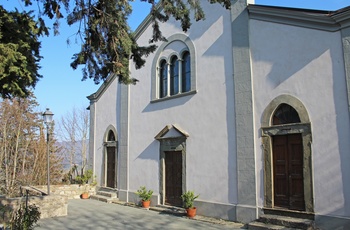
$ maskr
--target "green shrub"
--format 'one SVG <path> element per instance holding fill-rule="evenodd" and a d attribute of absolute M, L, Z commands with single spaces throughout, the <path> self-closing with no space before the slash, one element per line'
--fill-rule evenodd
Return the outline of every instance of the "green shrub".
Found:
<path fill-rule="evenodd" d="M 153 193 L 153 191 L 152 190 L 148 190 L 148 192 L 145 186 L 141 186 L 140 189 L 137 190 L 136 194 L 140 196 L 139 197 L 144 201 L 146 201 L 150 200 Z"/>
<path fill-rule="evenodd" d="M 193 191 L 188 191 L 184 193 L 181 195 L 182 201 L 183 199 L 184 205 L 183 203 L 184 208 L 188 209 L 189 208 L 193 208 L 193 206 L 194 200 L 198 198 L 200 196 L 198 195 L 195 196 Z"/>
<path fill-rule="evenodd" d="M 11 223 L 11 229 L 16 230 L 30 230 L 34 229 L 36 223 L 40 218 L 40 214 L 39 208 L 35 205 L 30 205 L 26 208 L 25 209 L 24 205 L 20 205 L 19 209 L 15 212 L 12 218 Z"/>
<path fill-rule="evenodd" d="M 80 176 L 78 176 L 76 177 L 76 181 L 80 184 L 87 184 L 92 177 L 93 176 L 93 172 L 90 168 L 89 170 L 86 170 L 84 174 Z"/>

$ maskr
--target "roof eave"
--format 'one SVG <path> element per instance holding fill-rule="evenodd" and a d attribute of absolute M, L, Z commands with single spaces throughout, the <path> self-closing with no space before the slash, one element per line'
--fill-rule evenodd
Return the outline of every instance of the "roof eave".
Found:
<path fill-rule="evenodd" d="M 301 9 L 281 7 L 276 7 L 257 5 L 249 5 L 248 9 L 251 19 L 255 19 L 259 20 L 272 22 L 297 26 L 321 30 L 330 31 L 336 31 L 341 29 L 339 22 L 332 16 L 336 11 L 329 11 L 315 10 Z M 348 14 L 349 10 L 344 11 Z"/>

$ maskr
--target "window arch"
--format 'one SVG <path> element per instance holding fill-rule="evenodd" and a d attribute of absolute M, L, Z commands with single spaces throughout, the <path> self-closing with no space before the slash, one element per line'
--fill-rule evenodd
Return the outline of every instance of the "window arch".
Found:
<path fill-rule="evenodd" d="M 118 135 L 117 131 L 113 125 L 109 125 L 105 131 L 104 134 L 103 138 L 103 142 L 106 144 L 109 144 L 113 142 L 113 143 L 117 143 L 118 139 Z"/>
<path fill-rule="evenodd" d="M 151 103 L 189 95 L 196 93 L 196 81 L 195 56 L 195 47 L 189 37 L 183 34 L 175 34 L 166 39 L 168 40 L 161 45 L 160 45 L 153 59 L 151 81 Z"/>
<path fill-rule="evenodd" d="M 301 122 L 297 111 L 294 108 L 287 104 L 283 103 L 282 104 L 278 106 L 278 107 L 274 113 L 272 119 L 272 123 L 273 125 L 290 124 L 295 123 L 299 123 Z"/>
<path fill-rule="evenodd" d="M 107 138 L 107 141 L 116 141 L 115 135 L 113 131 L 111 130 L 109 130 Z"/>

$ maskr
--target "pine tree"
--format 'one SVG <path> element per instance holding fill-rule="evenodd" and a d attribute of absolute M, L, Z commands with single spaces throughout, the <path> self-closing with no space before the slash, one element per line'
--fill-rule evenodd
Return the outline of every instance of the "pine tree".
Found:
<path fill-rule="evenodd" d="M 41 14 L 34 20 L 30 13 L 22 12 L 9 12 L 0 7 L 0 78 L 4 82 L 0 92 L 2 97 L 7 98 L 13 96 L 28 96 L 28 88 L 34 87 L 37 81 L 41 77 L 38 72 L 39 66 L 38 64 L 41 58 L 39 54 L 40 43 L 37 37 L 48 33 L 48 28 L 45 24 L 44 15 L 54 20 L 53 27 L 55 35 L 58 31 L 59 20 L 63 18 L 64 10 L 67 14 L 65 19 L 69 25 L 80 24 L 76 36 L 81 38 L 81 51 L 73 55 L 71 66 L 75 70 L 78 66 L 83 65 L 83 80 L 90 78 L 96 83 L 104 80 L 112 73 L 117 74 L 121 83 L 128 84 L 135 84 L 138 79 L 130 77 L 129 68 L 129 60 L 132 59 L 137 69 L 142 67 L 145 63 L 144 57 L 155 51 L 157 41 L 167 40 L 162 35 L 159 24 L 173 17 L 181 22 L 182 29 L 186 31 L 191 27 L 191 20 L 203 20 L 205 16 L 200 4 L 200 0 L 139 0 L 150 5 L 150 11 L 153 27 L 153 33 L 148 46 L 139 46 L 136 41 L 134 35 L 129 26 L 127 20 L 132 11 L 130 0 L 28 0 L 21 0 L 28 6 L 34 3 L 39 5 Z M 226 9 L 230 8 L 231 0 L 209 0 L 210 3 L 221 3 Z M 194 12 L 194 19 L 190 18 L 190 12 Z M 25 58 L 29 59 L 28 63 L 22 63 Z M 6 28 L 14 28 L 13 32 L 5 29 Z M 15 40 L 11 42 L 12 36 L 16 36 Z M 21 25 L 23 29 L 18 30 Z"/>
<path fill-rule="evenodd" d="M 26 97 L 29 95 L 31 88 L 33 88 L 41 77 L 38 71 L 40 67 L 39 64 L 41 57 L 39 52 L 40 44 L 37 38 L 45 32 L 37 25 L 30 13 L 14 11 L 15 12 L 8 12 L 0 5 L 0 93 L 2 98 L 21 97 Z"/>

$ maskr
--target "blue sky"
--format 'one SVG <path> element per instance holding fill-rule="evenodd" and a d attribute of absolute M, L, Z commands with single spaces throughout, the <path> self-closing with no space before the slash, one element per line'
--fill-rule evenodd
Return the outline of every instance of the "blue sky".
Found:
<path fill-rule="evenodd" d="M 40 105 L 38 111 L 44 111 L 47 107 L 55 114 L 54 119 L 59 120 L 64 115 L 75 107 L 80 108 L 89 106 L 89 102 L 87 96 L 95 92 L 98 88 L 90 78 L 85 81 L 81 81 L 82 75 L 81 70 L 73 70 L 70 66 L 72 55 L 78 52 L 80 46 L 74 42 L 74 34 L 77 30 L 76 27 L 69 27 L 62 20 L 60 28 L 60 36 L 51 36 L 42 38 L 42 44 L 41 53 L 44 58 L 40 62 L 41 67 L 40 73 L 44 76 L 38 83 L 34 92 Z M 323 10 L 336 10 L 350 5 L 350 0 L 255 0 L 255 4 L 264 5 L 281 6 L 299 8 L 303 8 Z M 129 23 L 133 29 L 136 29 L 149 12 L 147 3 L 136 0 L 132 3 L 134 9 L 133 13 L 129 19 Z M 9 10 L 15 6 L 21 11 L 19 3 L 23 4 L 21 0 L 0 0 L 1 4 Z M 66 42 L 67 38 L 71 38 L 71 44 L 68 46 Z"/>

